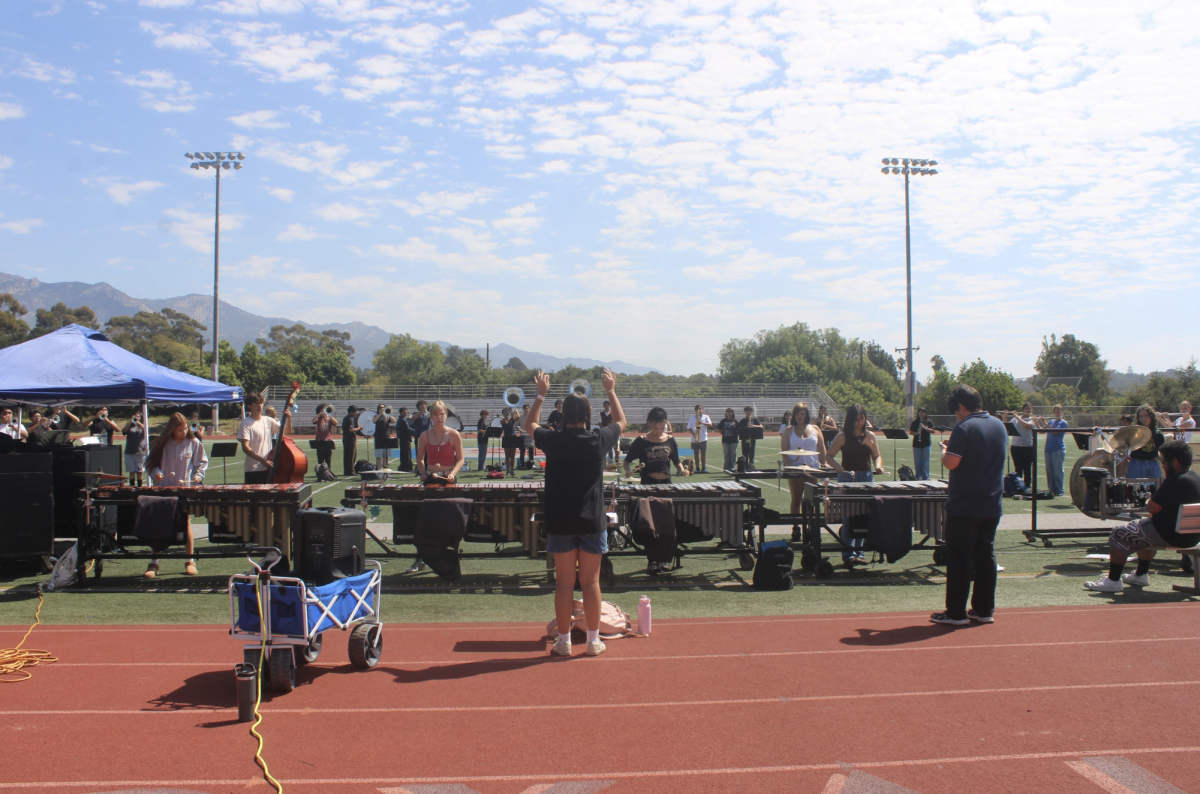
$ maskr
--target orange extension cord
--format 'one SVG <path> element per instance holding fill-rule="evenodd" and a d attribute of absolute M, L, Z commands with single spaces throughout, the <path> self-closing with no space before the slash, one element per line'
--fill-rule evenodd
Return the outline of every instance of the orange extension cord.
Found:
<path fill-rule="evenodd" d="M 40 664 L 49 664 L 58 661 L 56 657 L 43 650 L 26 649 L 22 647 L 29 637 L 34 628 L 40 625 L 40 612 L 44 598 L 39 591 L 34 624 L 29 627 L 21 641 L 13 648 L 0 649 L 0 683 L 15 683 L 31 679 L 32 673 L 25 668 L 31 668 Z"/>

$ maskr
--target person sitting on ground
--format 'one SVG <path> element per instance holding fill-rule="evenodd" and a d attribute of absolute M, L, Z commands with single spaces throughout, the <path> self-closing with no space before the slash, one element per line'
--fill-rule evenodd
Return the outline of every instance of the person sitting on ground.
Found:
<path fill-rule="evenodd" d="M 588 397 L 576 392 L 564 399 L 562 431 L 539 426 L 540 412 L 550 385 L 550 377 L 539 370 L 534 377 L 538 392 L 526 417 L 525 430 L 546 455 L 546 476 L 544 492 L 544 509 L 547 538 L 546 552 L 553 555 L 556 579 L 555 608 L 557 635 L 551 653 L 558 656 L 570 657 L 576 572 L 582 593 L 586 630 L 586 656 L 597 656 L 607 649 L 599 637 L 601 613 L 600 566 L 607 549 L 607 521 L 603 482 L 606 452 L 618 441 L 625 426 L 625 417 L 615 391 L 615 375 L 605 368 L 600 378 L 613 413 L 613 422 L 604 428 L 587 429 L 592 414 Z"/>
<path fill-rule="evenodd" d="M 1192 547 L 1196 545 L 1197 535 L 1180 535 L 1176 530 L 1180 508 L 1184 505 L 1200 503 L 1200 475 L 1190 469 L 1193 458 L 1192 450 L 1185 440 L 1174 440 L 1164 443 L 1158 450 L 1166 477 L 1147 504 L 1149 517 L 1134 520 L 1123 526 L 1114 528 L 1110 534 L 1110 568 L 1107 578 L 1084 583 L 1085 588 L 1094 591 L 1113 593 L 1122 591 L 1125 584 L 1141 587 L 1149 586 L 1149 568 L 1157 550 Z M 1134 573 L 1121 575 L 1130 553 L 1136 553 L 1138 563 Z"/>
<path fill-rule="evenodd" d="M 825 459 L 838 473 L 837 482 L 873 482 L 874 474 L 885 474 L 879 446 L 874 433 L 867 429 L 868 424 L 865 409 L 856 404 L 847 409 L 843 430 L 837 434 L 825 454 Z M 843 542 L 849 545 L 842 552 L 843 561 L 849 564 L 861 564 L 867 561 L 860 550 L 864 539 L 846 539 L 845 534 L 846 528 L 843 524 Z M 841 452 L 841 464 L 834 457 Z"/>
<path fill-rule="evenodd" d="M 669 466 L 673 463 L 679 476 L 686 476 L 685 470 L 681 467 L 677 443 L 670 431 L 667 411 L 659 406 L 650 410 L 647 417 L 648 432 L 634 440 L 623 462 L 626 477 L 632 477 L 631 462 L 637 460 L 642 461 L 641 484 L 668 484 L 672 482 Z"/>
<path fill-rule="evenodd" d="M 181 413 L 176 412 L 171 416 L 165 429 L 152 445 L 147 462 L 151 483 L 157 487 L 185 486 L 202 484 L 208 467 L 208 460 L 202 443 L 189 428 L 187 421 Z M 193 557 L 194 541 L 189 517 L 185 539 L 185 554 L 189 556 L 185 562 L 184 574 L 193 576 L 198 574 Z M 152 558 L 144 575 L 147 578 L 155 578 L 159 571 L 158 558 Z"/>

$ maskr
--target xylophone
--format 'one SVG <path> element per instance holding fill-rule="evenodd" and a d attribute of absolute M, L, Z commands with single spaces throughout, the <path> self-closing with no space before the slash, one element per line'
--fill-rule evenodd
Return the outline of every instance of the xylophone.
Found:
<path fill-rule="evenodd" d="M 310 484 L 291 483 L 266 485 L 210 485 L 163 487 L 102 486 L 91 497 L 96 507 L 117 506 L 117 542 L 136 542 L 137 538 L 132 535 L 138 496 L 178 497 L 179 508 L 189 515 L 204 517 L 209 522 L 209 540 L 216 542 L 251 543 L 266 547 L 275 546 L 290 551 L 293 519 L 295 512 L 311 502 L 312 492 Z"/>
<path fill-rule="evenodd" d="M 874 496 L 907 496 L 912 498 L 914 529 L 938 542 L 944 540 L 945 518 L 944 507 L 948 492 L 948 482 L 940 480 L 913 480 L 866 483 L 844 483 L 833 481 L 822 483 L 805 483 L 804 500 L 819 513 L 822 507 L 826 523 L 842 523 L 846 517 L 869 513 Z"/>
<path fill-rule="evenodd" d="M 418 483 L 364 483 L 347 487 L 342 502 L 345 507 L 390 506 L 393 514 L 393 544 L 411 544 L 422 500 L 442 498 L 463 498 L 472 500 L 474 504 L 464 540 L 469 542 L 502 543 L 519 542 L 530 556 L 536 556 L 545 543 L 540 537 L 540 524 L 534 518 L 540 509 L 544 480 L 459 483 L 447 486 L 428 486 Z"/>
<path fill-rule="evenodd" d="M 674 513 L 677 522 L 696 527 L 704 537 L 717 537 L 734 548 L 751 549 L 757 548 L 752 535 L 755 521 L 747 519 L 747 509 L 750 516 L 756 516 L 764 502 L 759 486 L 733 481 L 710 481 L 706 482 L 675 482 L 668 484 L 619 484 L 607 487 L 605 492 L 615 495 L 619 525 L 629 526 L 636 500 L 645 497 L 667 498 L 673 500 Z"/>

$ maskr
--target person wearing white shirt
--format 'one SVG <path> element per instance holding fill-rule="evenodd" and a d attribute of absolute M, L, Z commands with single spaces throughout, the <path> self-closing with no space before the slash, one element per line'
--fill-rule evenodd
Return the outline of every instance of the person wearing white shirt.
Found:
<path fill-rule="evenodd" d="M 273 444 L 273 439 L 279 432 L 280 422 L 274 418 L 264 415 L 261 395 L 251 393 L 246 396 L 246 408 L 250 415 L 242 420 L 236 435 L 245 456 L 244 469 L 244 483 L 249 484 L 267 484 L 273 463 L 269 457 Z"/>
<path fill-rule="evenodd" d="M 702 405 L 696 404 L 694 416 L 690 417 L 687 426 L 692 435 L 692 444 L 696 473 L 707 473 L 706 466 L 706 455 L 708 436 L 708 431 L 712 424 L 711 418 L 705 413 Z"/>
<path fill-rule="evenodd" d="M 1180 416 L 1172 424 L 1167 413 L 1162 413 L 1158 414 L 1159 422 L 1163 427 L 1174 427 L 1183 430 L 1190 430 L 1196 428 L 1196 422 L 1192 415 L 1192 406 L 1190 402 L 1185 400 L 1179 406 Z M 1189 432 L 1175 433 L 1175 438 L 1190 442 L 1194 433 Z"/>
<path fill-rule="evenodd" d="M 7 435 L 15 441 L 24 440 L 28 438 L 28 433 L 25 427 L 20 424 L 13 421 L 13 412 L 11 408 L 0 408 L 0 433 Z"/>
<path fill-rule="evenodd" d="M 184 486 L 202 484 L 208 467 L 208 460 L 202 443 L 191 431 L 185 418 L 181 413 L 175 412 L 170 418 L 164 431 L 153 443 L 146 464 L 152 484 L 159 487 Z M 186 575 L 197 575 L 197 569 L 193 558 L 194 542 L 189 517 L 185 539 L 185 552 L 188 556 L 184 571 Z M 146 578 L 155 578 L 159 571 L 158 558 L 153 558 L 144 574 Z"/>

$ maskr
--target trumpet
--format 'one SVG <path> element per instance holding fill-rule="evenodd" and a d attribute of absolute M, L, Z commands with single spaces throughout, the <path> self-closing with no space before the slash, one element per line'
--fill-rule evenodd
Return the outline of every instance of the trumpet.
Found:
<path fill-rule="evenodd" d="M 525 396 L 523 390 L 516 386 L 507 388 L 504 393 L 503 398 L 504 404 L 510 408 L 515 408 L 521 405 L 525 402 Z"/>
<path fill-rule="evenodd" d="M 392 408 L 389 406 L 385 406 L 383 413 L 386 416 L 390 416 L 392 413 Z"/>
<path fill-rule="evenodd" d="M 334 409 L 332 405 L 327 405 L 324 409 L 324 414 L 331 417 L 334 416 Z"/>
<path fill-rule="evenodd" d="M 587 380 L 580 378 L 575 380 L 570 384 L 569 391 L 573 394 L 582 394 L 585 398 L 590 396 L 590 385 Z"/>

